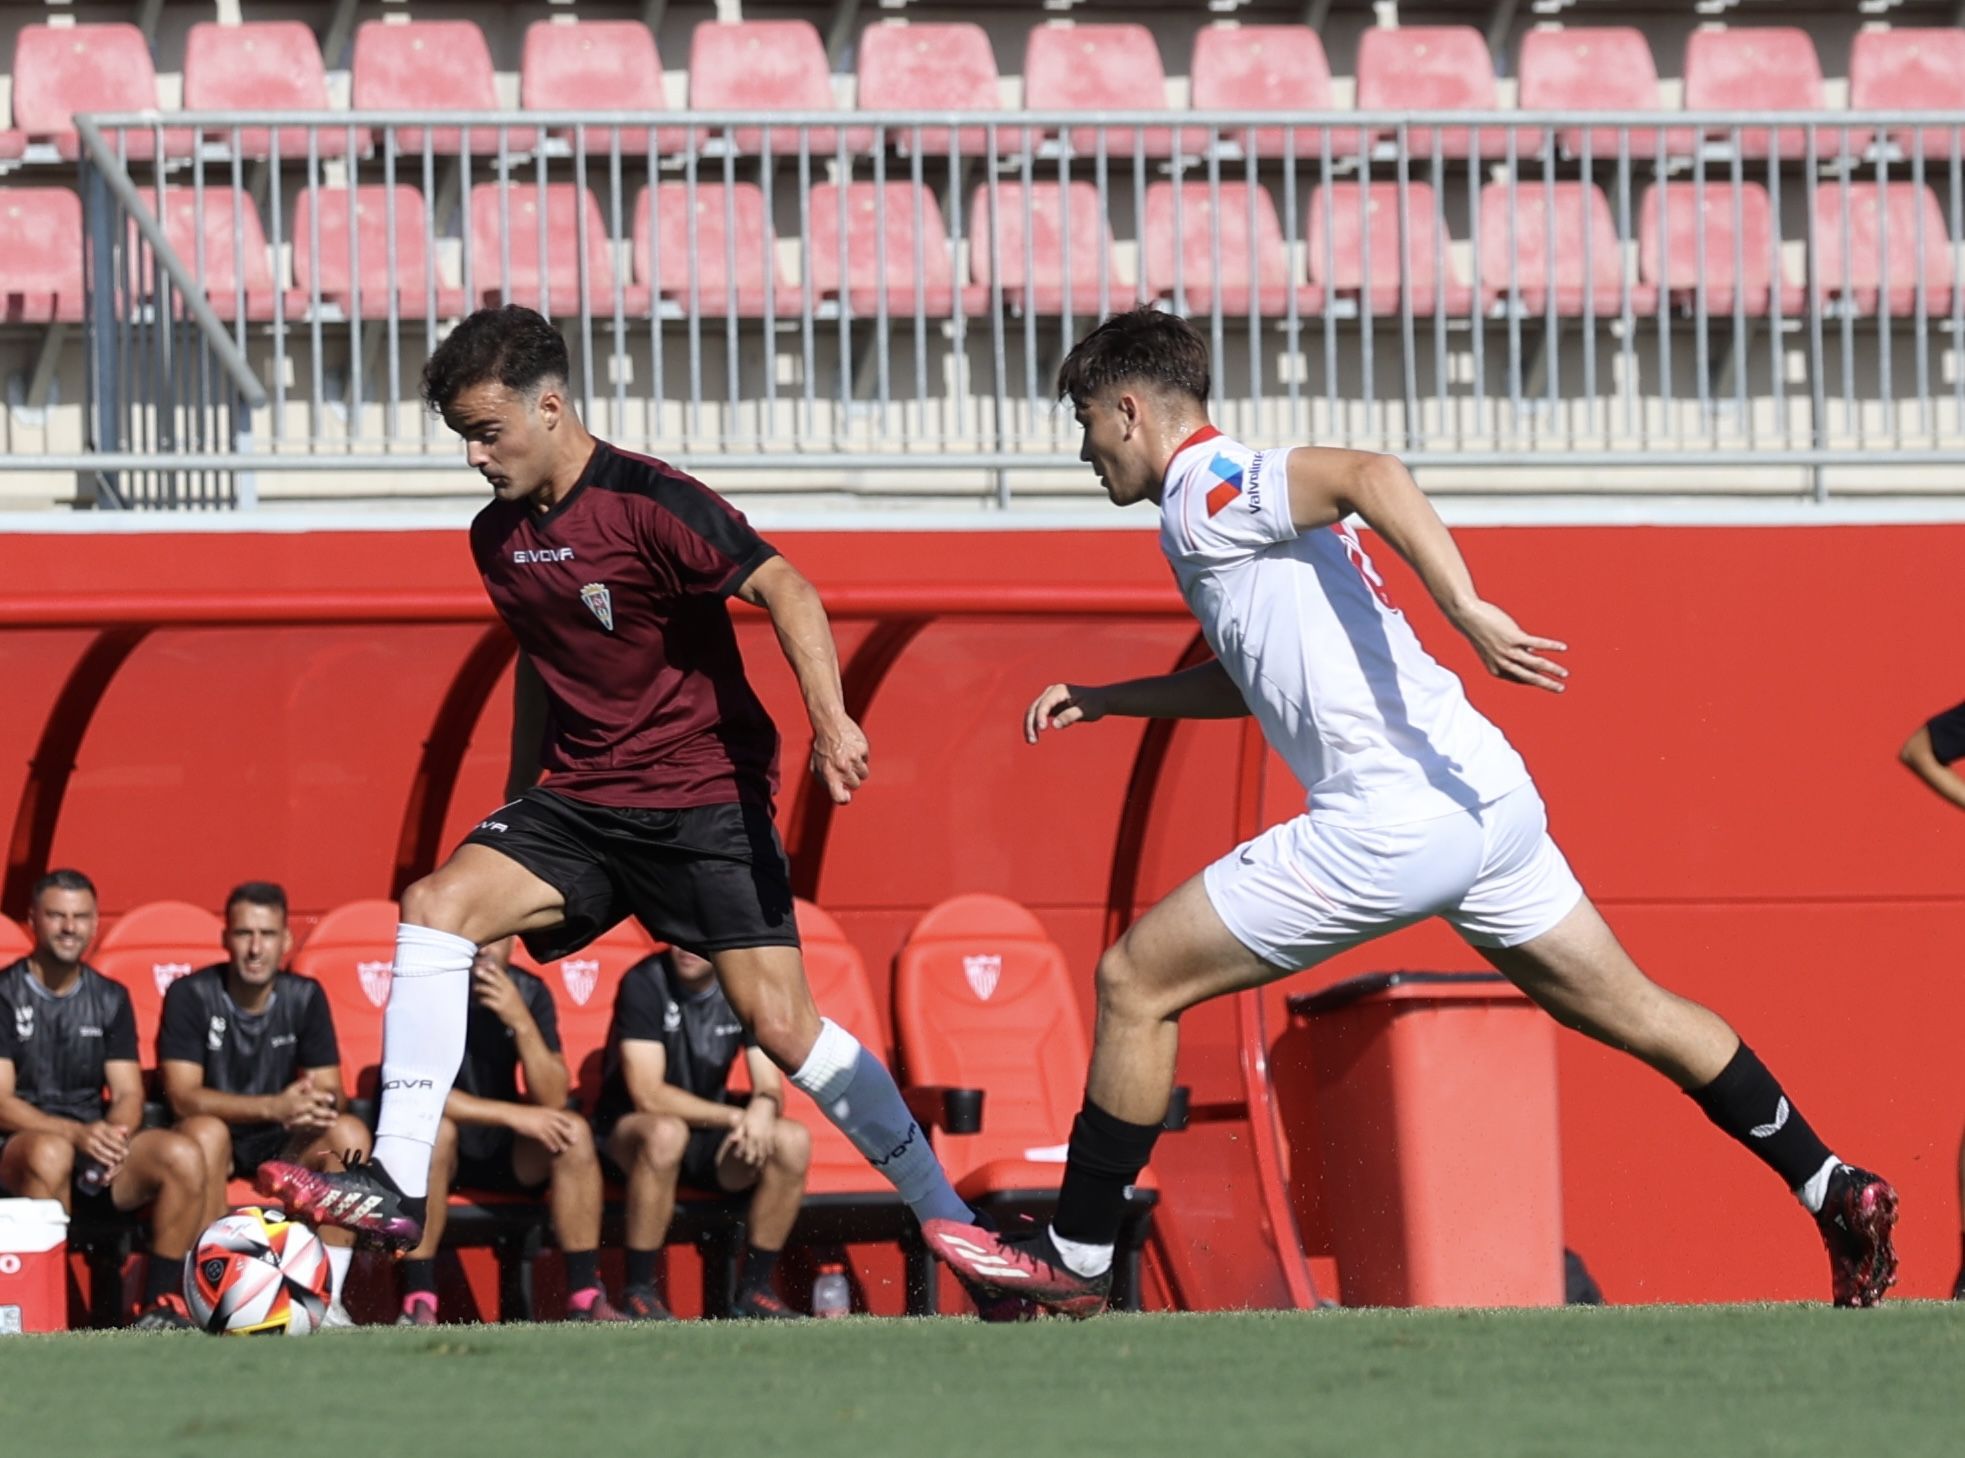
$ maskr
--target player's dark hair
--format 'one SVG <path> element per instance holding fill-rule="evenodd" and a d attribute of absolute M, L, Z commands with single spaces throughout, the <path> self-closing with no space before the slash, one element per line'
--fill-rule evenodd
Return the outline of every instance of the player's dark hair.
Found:
<path fill-rule="evenodd" d="M 1144 306 L 1110 316 L 1072 348 L 1059 368 L 1056 385 L 1058 398 L 1082 404 L 1108 387 L 1124 383 L 1142 384 L 1186 396 L 1205 405 L 1210 392 L 1209 355 L 1206 341 L 1188 321 L 1178 316 Z"/>
<path fill-rule="evenodd" d="M 224 904 L 224 910 L 227 920 L 234 906 L 244 904 L 274 909 L 278 911 L 284 920 L 289 916 L 289 907 L 287 895 L 282 885 L 268 881 L 247 881 L 235 886 L 229 893 Z"/>
<path fill-rule="evenodd" d="M 482 309 L 465 318 L 434 350 L 423 368 L 422 397 L 431 409 L 441 411 L 466 389 L 495 381 L 518 394 L 529 394 L 550 379 L 564 383 L 571 377 L 567 345 L 556 327 L 540 314 L 520 305 Z"/>
<path fill-rule="evenodd" d="M 97 897 L 96 887 L 90 878 L 79 870 L 64 868 L 50 871 L 33 883 L 30 896 L 31 901 L 38 904 L 43 894 L 50 890 L 85 892 L 92 897 Z"/>

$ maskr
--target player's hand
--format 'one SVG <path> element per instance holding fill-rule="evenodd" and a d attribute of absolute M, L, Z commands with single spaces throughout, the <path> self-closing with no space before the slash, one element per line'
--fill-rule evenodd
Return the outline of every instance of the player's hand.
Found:
<path fill-rule="evenodd" d="M 579 1117 L 571 1112 L 530 1105 L 522 1105 L 513 1107 L 510 1118 L 510 1126 L 515 1134 L 533 1140 L 555 1155 L 563 1153 L 578 1141 L 583 1125 Z"/>
<path fill-rule="evenodd" d="M 842 718 L 836 728 L 815 732 L 810 759 L 811 771 L 825 786 L 833 802 L 842 805 L 850 803 L 854 793 L 868 778 L 870 749 L 866 736 L 853 720 Z"/>
<path fill-rule="evenodd" d="M 1027 742 L 1035 744 L 1043 730 L 1065 728 L 1077 723 L 1095 722 L 1107 712 L 1100 691 L 1094 688 L 1057 683 L 1049 686 L 1039 694 L 1026 712 L 1024 727 Z"/>
<path fill-rule="evenodd" d="M 1569 669 L 1542 655 L 1568 651 L 1565 643 L 1528 634 L 1502 609 L 1481 600 L 1461 614 L 1457 624 L 1472 643 L 1490 673 L 1498 677 L 1559 693 L 1563 692 Z"/>
<path fill-rule="evenodd" d="M 530 1014 L 513 978 L 501 969 L 480 959 L 472 967 L 472 990 L 475 1000 L 494 1014 L 508 1028 L 517 1028 Z"/>
<path fill-rule="evenodd" d="M 276 1118 L 287 1130 L 323 1131 L 332 1121 L 335 1115 L 334 1098 L 304 1073 L 275 1097 Z"/>
<path fill-rule="evenodd" d="M 746 1107 L 726 1143 L 731 1152 L 746 1165 L 760 1169 L 768 1159 L 775 1141 L 776 1106 L 772 1100 L 754 1098 Z"/>
<path fill-rule="evenodd" d="M 106 1181 L 119 1168 L 128 1152 L 129 1132 L 120 1126 L 99 1120 L 82 1126 L 75 1140 L 75 1147 L 80 1154 L 104 1167 Z"/>

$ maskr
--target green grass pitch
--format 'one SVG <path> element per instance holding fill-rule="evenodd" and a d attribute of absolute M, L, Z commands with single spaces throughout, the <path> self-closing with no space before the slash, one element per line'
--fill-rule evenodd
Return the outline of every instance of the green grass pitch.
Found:
<path fill-rule="evenodd" d="M 535 1455 L 539 1458 L 890 1455 L 1178 1454 L 1214 1458 L 1261 1454 L 1575 1458 L 1579 1455 L 1888 1455 L 1965 1455 L 1965 1304 L 1905 1303 L 1866 1313 L 1807 1306 L 1115 1316 L 1084 1324 L 985 1327 L 970 1320 L 856 1320 L 776 1326 L 366 1328 L 294 1341 L 122 1333 L 20 1338 L 0 1342 L 0 1451 L 25 1458 L 204 1455 Z"/>

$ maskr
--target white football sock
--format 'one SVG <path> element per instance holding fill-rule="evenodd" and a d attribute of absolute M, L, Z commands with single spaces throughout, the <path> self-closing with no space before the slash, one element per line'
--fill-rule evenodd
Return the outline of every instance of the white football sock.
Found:
<path fill-rule="evenodd" d="M 1079 1276 L 1089 1279 L 1099 1277 L 1112 1267 L 1115 1246 L 1111 1244 L 1094 1244 L 1075 1241 L 1062 1237 L 1052 1225 L 1048 1232 L 1050 1240 L 1066 1267 Z"/>
<path fill-rule="evenodd" d="M 969 1224 L 975 1215 L 953 1190 L 925 1134 L 914 1120 L 888 1070 L 849 1033 L 827 1018 L 806 1062 L 790 1076 L 792 1083 L 813 1098 L 822 1111 L 901 1195 L 918 1220 L 945 1219 Z"/>
<path fill-rule="evenodd" d="M 1819 1214 L 1825 1202 L 1828 1184 L 1833 1173 L 1842 1166 L 1842 1162 L 1833 1153 L 1805 1184 L 1794 1191 L 1798 1199 L 1810 1213 Z"/>
<path fill-rule="evenodd" d="M 446 932 L 402 922 L 399 926 L 389 999 L 385 1009 L 381 1098 L 373 1156 L 405 1195 L 420 1198 L 427 1196 L 429 1166 L 444 1107 L 463 1057 L 469 1006 L 469 974 L 477 948 L 468 939 Z"/>
<path fill-rule="evenodd" d="M 330 1291 L 330 1304 L 340 1304 L 344 1283 L 354 1254 L 353 1245 L 333 1244 L 322 1241 L 330 1271 L 331 1280 Z"/>

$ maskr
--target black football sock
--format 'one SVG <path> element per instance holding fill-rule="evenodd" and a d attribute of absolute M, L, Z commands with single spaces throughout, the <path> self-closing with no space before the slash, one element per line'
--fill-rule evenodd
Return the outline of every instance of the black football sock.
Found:
<path fill-rule="evenodd" d="M 177 1292 L 181 1294 L 183 1282 L 183 1258 L 164 1257 L 153 1250 L 147 1260 L 144 1306 L 153 1305 L 159 1298 L 168 1293 Z"/>
<path fill-rule="evenodd" d="M 572 1294 L 599 1287 L 598 1250 L 579 1251 L 563 1251 L 562 1255 L 567 1291 Z"/>
<path fill-rule="evenodd" d="M 771 1289 L 771 1284 L 780 1255 L 779 1251 L 769 1251 L 750 1245 L 746 1251 L 741 1282 L 738 1294 L 740 1298 Z"/>
<path fill-rule="evenodd" d="M 1686 1091 L 1712 1122 L 1772 1168 L 1811 1211 L 1819 1211 L 1835 1157 L 1784 1094 L 1778 1082 L 1743 1041 L 1720 1075 L 1702 1087 Z"/>
<path fill-rule="evenodd" d="M 434 1258 L 411 1259 L 402 1260 L 400 1268 L 405 1295 L 420 1293 L 434 1296 L 437 1290 L 436 1273 L 436 1262 Z"/>
<path fill-rule="evenodd" d="M 1160 1125 L 1140 1125 L 1121 1120 L 1095 1105 L 1088 1097 L 1074 1122 L 1069 1143 L 1067 1167 L 1052 1228 L 1059 1237 L 1081 1244 L 1109 1247 L 1115 1243 L 1124 1215 L 1127 1188 L 1133 1184 L 1148 1162 L 1161 1130 Z"/>
<path fill-rule="evenodd" d="M 660 1272 L 660 1249 L 642 1250 L 630 1248 L 626 1252 L 626 1264 L 625 1283 L 628 1288 L 646 1287 L 655 1290 L 659 1296 L 661 1287 Z"/>

